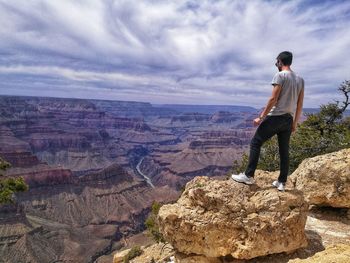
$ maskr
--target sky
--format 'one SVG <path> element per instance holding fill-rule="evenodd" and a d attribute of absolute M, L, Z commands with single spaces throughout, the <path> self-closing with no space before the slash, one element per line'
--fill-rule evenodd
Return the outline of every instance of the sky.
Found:
<path fill-rule="evenodd" d="M 0 94 L 13 95 L 63 97 L 142 101 L 160 104 L 186 104 L 245 105 L 259 108 L 265 106 L 272 91 L 271 80 L 277 69 L 274 65 L 280 51 L 290 50 L 294 55 L 292 69 L 305 80 L 305 94 L 304 107 L 315 107 L 341 98 L 337 89 L 342 82 L 350 79 L 350 1 L 305 1 L 251 0 L 247 1 L 181 0 L 58 0 L 0 0 Z"/>

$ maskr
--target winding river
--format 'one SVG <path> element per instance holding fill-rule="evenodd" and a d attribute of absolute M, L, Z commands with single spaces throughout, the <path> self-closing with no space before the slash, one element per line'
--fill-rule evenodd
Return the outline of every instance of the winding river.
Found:
<path fill-rule="evenodd" d="M 141 171 L 140 168 L 141 164 L 144 159 L 144 158 L 145 157 L 141 158 L 136 167 L 137 172 L 143 177 L 145 178 L 147 183 L 153 188 L 155 188 L 155 187 L 152 183 L 150 178 Z"/>

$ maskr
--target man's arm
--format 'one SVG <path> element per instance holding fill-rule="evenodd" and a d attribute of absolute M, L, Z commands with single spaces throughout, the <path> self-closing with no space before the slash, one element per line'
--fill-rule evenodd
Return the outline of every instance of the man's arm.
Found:
<path fill-rule="evenodd" d="M 273 86 L 272 94 L 268 101 L 266 106 L 262 113 L 261 113 L 259 118 L 254 119 L 254 125 L 258 125 L 265 116 L 269 113 L 273 106 L 277 103 L 279 96 L 280 93 L 282 88 L 281 89 L 281 85 L 275 84 Z"/>
<path fill-rule="evenodd" d="M 299 120 L 302 110 L 303 105 L 304 93 L 304 89 L 302 89 L 299 94 L 297 103 L 297 107 L 294 120 L 293 123 L 292 131 L 294 132 L 296 130 L 297 124 Z"/>

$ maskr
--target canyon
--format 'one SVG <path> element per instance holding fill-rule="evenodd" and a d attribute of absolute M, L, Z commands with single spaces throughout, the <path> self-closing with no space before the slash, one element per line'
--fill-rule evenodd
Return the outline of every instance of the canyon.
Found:
<path fill-rule="evenodd" d="M 11 168 L 5 171 L 5 176 L 15 177 L 22 176 L 29 186 L 29 191 L 15 195 L 15 204 L 0 205 L 0 257 L 7 262 L 102 262 L 101 257 L 121 248 L 127 240 L 145 229 L 144 222 L 154 201 L 166 203 L 176 200 L 185 184 L 197 175 L 217 177 L 226 175 L 231 168 L 234 160 L 240 160 L 242 154 L 247 151 L 250 140 L 255 130 L 251 122 L 258 113 L 257 109 L 245 106 L 191 105 L 154 105 L 146 102 L 93 100 L 78 99 L 8 96 L 0 96 L 0 157 L 12 164 Z"/>

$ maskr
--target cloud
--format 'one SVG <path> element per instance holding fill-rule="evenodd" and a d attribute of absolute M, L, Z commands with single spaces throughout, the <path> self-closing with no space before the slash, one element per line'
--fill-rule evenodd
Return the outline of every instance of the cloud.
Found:
<path fill-rule="evenodd" d="M 263 107 L 271 91 L 270 81 L 276 70 L 274 66 L 275 58 L 280 51 L 289 50 L 294 54 L 293 69 L 305 79 L 306 85 L 305 107 L 315 107 L 337 97 L 335 90 L 342 81 L 350 78 L 350 61 L 347 57 L 347 49 L 350 45 L 350 1 L 212 1 L 207 0 L 199 1 L 179 0 L 175 1 L 137 0 L 100 1 L 94 0 L 68 1 L 21 0 L 11 1 L 0 0 L 0 55 L 0 94 L 34 95 L 151 101 L 157 103 L 231 104 Z"/>

